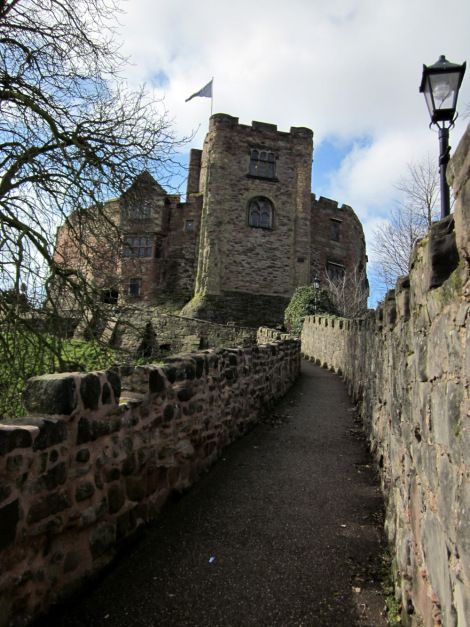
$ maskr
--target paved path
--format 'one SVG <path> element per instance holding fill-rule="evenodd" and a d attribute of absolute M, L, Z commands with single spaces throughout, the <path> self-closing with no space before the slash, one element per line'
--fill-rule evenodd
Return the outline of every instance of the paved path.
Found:
<path fill-rule="evenodd" d="M 384 605 L 376 575 L 381 547 L 380 525 L 381 499 L 367 456 L 365 441 L 361 436 L 343 384 L 338 377 L 305 361 L 299 381 L 266 421 L 230 447 L 209 473 L 187 494 L 167 508 L 159 520 L 113 569 L 80 599 L 66 607 L 61 615 L 50 616 L 43 623 L 49 627 L 91 627 L 108 625 L 114 627 L 348 627 L 361 626 L 378 627 L 387 624 L 380 613 Z"/>

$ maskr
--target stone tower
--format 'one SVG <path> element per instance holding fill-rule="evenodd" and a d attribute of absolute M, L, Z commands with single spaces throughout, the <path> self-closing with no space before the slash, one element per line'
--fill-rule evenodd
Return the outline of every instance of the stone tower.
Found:
<path fill-rule="evenodd" d="M 191 180 L 195 180 L 199 168 L 199 191 L 203 197 L 195 289 L 195 297 L 182 313 L 219 322 L 235 321 L 242 324 L 277 323 L 282 319 L 282 313 L 296 287 L 310 283 L 311 252 L 311 169 L 313 150 L 313 133 L 310 129 L 292 127 L 289 132 L 280 132 L 275 125 L 254 121 L 251 126 L 238 124 L 238 118 L 223 114 L 214 114 L 211 119 L 202 154 L 192 150 L 190 170 Z"/>

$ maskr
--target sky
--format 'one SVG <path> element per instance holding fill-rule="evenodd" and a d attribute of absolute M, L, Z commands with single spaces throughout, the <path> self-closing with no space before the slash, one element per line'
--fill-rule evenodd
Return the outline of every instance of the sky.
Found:
<path fill-rule="evenodd" d="M 369 261 L 373 262 L 370 245 L 375 227 L 386 220 L 399 195 L 394 186 L 406 172 L 407 164 L 438 154 L 438 134 L 429 127 L 429 116 L 423 95 L 419 93 L 423 64 L 433 65 L 442 53 L 455 64 L 470 60 L 470 0 L 352 0 L 120 0 L 123 11 L 119 18 L 123 50 L 131 62 L 126 72 L 130 84 L 146 83 L 157 99 L 162 98 L 180 137 L 196 131 L 193 140 L 184 148 L 201 147 L 210 116 L 210 98 L 195 98 L 186 104 L 184 100 L 214 78 L 213 113 L 223 112 L 239 118 L 240 123 L 251 124 L 252 119 L 277 124 L 279 130 L 288 131 L 291 126 L 306 126 L 314 131 L 313 192 L 352 206 L 362 221 L 368 247 Z M 461 88 L 458 107 L 461 114 L 450 136 L 450 143 L 455 149 L 470 119 L 470 73 L 469 69 Z M 371 306 L 384 294 L 373 284 Z"/>

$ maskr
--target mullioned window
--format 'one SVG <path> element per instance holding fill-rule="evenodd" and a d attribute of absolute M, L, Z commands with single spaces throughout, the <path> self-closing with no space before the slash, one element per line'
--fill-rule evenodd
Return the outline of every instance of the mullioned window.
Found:
<path fill-rule="evenodd" d="M 250 169 L 249 171 L 250 175 L 265 178 L 275 178 L 276 174 L 276 161 L 275 154 L 272 152 L 252 148 L 250 158 Z"/>
<path fill-rule="evenodd" d="M 135 236 L 128 236 L 126 240 L 123 250 L 123 257 L 151 257 L 153 248 L 153 238 L 145 236 L 141 237 Z"/>
<path fill-rule="evenodd" d="M 248 208 L 248 225 L 254 228 L 273 229 L 273 217 L 274 209 L 273 205 L 269 199 L 264 197 L 257 197 L 250 200 Z"/>

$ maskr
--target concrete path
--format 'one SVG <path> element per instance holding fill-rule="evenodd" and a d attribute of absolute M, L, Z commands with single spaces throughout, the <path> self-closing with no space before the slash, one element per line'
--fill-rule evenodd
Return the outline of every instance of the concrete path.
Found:
<path fill-rule="evenodd" d="M 46 626 L 79 627 L 111 626 L 116 627 L 349 627 L 360 626 L 379 627 L 387 623 L 381 614 L 384 604 L 378 580 L 382 542 L 380 529 L 381 499 L 362 437 L 343 384 L 339 377 L 305 361 L 299 381 L 266 421 L 228 449 L 224 456 L 192 490 L 167 508 L 157 523 L 146 530 L 142 539 L 102 578 L 83 596 L 42 622 Z"/>

